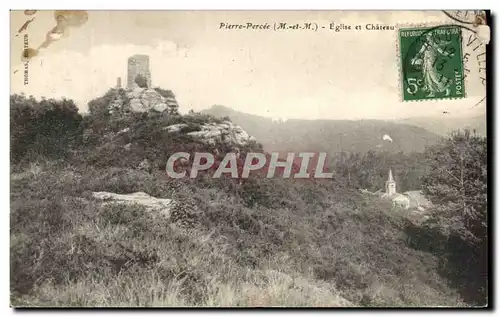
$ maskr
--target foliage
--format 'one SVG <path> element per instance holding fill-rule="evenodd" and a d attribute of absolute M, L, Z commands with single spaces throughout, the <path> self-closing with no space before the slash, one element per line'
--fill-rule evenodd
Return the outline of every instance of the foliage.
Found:
<path fill-rule="evenodd" d="M 170 98 L 175 99 L 175 95 L 174 94 L 171 90 L 167 90 L 157 87 L 153 89 L 158 92 L 162 97 L 166 98 Z"/>
<path fill-rule="evenodd" d="M 436 236 L 442 235 L 443 244 L 442 253 L 446 260 L 447 274 L 451 276 L 450 280 L 454 285 L 458 285 L 464 297 L 478 305 L 486 305 L 488 263 L 487 258 L 488 233 L 487 226 L 488 221 L 487 208 L 487 139 L 468 130 L 454 132 L 443 142 L 431 148 L 427 153 L 430 169 L 424 178 L 424 191 L 436 206 L 430 219 L 426 225 L 429 231 L 438 229 Z"/>
<path fill-rule="evenodd" d="M 81 128 L 80 124 L 82 119 L 75 104 L 72 100 L 65 99 L 59 100 L 42 98 L 40 102 L 31 96 L 27 98 L 23 95 L 19 95 L 13 94 L 10 98 L 11 162 L 18 162 L 29 155 L 33 158 L 40 156 L 51 158 L 60 158 L 65 156 L 68 152 L 71 146 L 78 142 L 78 140 L 81 135 Z"/>
<path fill-rule="evenodd" d="M 134 79 L 135 83 L 141 88 L 148 88 L 149 84 L 147 78 L 142 74 L 138 74 Z"/>
<path fill-rule="evenodd" d="M 448 219 L 452 221 L 456 219 L 462 222 L 464 238 L 473 242 L 478 242 L 486 239 L 487 231 L 487 147 L 486 138 L 472 133 L 468 130 L 455 132 L 444 142 L 431 148 L 428 154 L 430 169 L 424 180 L 425 192 L 434 203 L 440 205 L 439 217 Z"/>
<path fill-rule="evenodd" d="M 91 115 L 95 117 L 108 117 L 110 113 L 109 112 L 109 106 L 116 96 L 116 92 L 115 89 L 109 89 L 103 96 L 96 98 L 92 100 L 88 103 L 88 109 Z"/>
<path fill-rule="evenodd" d="M 331 162 L 335 167 L 337 177 L 341 177 L 345 183 L 354 188 L 363 188 L 371 191 L 384 190 L 386 181 L 388 177 L 388 172 L 391 168 L 397 185 L 397 192 L 403 192 L 413 190 L 420 190 L 422 186 L 421 176 L 425 173 L 428 168 L 428 164 L 423 153 L 405 153 L 401 152 L 397 153 L 368 151 L 366 154 L 356 153 L 342 153 Z"/>

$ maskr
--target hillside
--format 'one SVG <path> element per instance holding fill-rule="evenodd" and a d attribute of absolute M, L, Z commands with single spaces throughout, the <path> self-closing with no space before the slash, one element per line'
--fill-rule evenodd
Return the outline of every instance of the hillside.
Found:
<path fill-rule="evenodd" d="M 327 152 L 331 155 L 335 155 L 341 152 L 352 152 L 365 153 L 371 150 L 379 152 L 386 151 L 391 153 L 404 152 L 423 152 L 426 146 L 435 144 L 439 139 L 437 135 L 423 128 L 408 124 L 400 124 L 389 121 L 373 120 L 302 120 L 292 119 L 285 122 L 275 122 L 271 119 L 239 112 L 223 106 L 214 106 L 201 112 L 220 117 L 229 117 L 235 123 L 241 126 L 261 143 L 267 151 L 292 152 L 304 151 L 321 152 Z M 392 137 L 393 142 L 382 141 L 382 137 L 386 134 Z"/>
<path fill-rule="evenodd" d="M 454 130 L 468 128 L 475 131 L 481 135 L 486 136 L 487 129 L 486 122 L 486 114 L 482 115 L 469 117 L 451 117 L 447 115 L 438 118 L 434 117 L 416 117 L 399 120 L 397 121 L 404 124 L 410 124 L 424 128 L 434 133 L 441 135 L 445 135 Z"/>
<path fill-rule="evenodd" d="M 175 152 L 209 152 L 219 159 L 227 153 L 263 152 L 259 137 L 266 139 L 266 131 L 256 131 L 266 120 L 251 115 L 247 127 L 240 128 L 237 121 L 199 113 L 180 115 L 174 111 L 158 111 L 156 94 L 146 90 L 135 92 L 110 90 L 107 94 L 92 101 L 91 114 L 81 117 L 71 101 L 45 100 L 41 102 L 21 96 L 11 97 L 11 144 L 14 149 L 21 146 L 27 151 L 16 150 L 11 169 L 11 305 L 18 306 L 128 307 L 203 306 L 259 307 L 276 306 L 296 307 L 303 306 L 346 307 L 470 306 L 460 287 L 450 282 L 450 261 L 443 252 L 448 238 L 408 219 L 408 213 L 377 197 L 361 194 L 340 176 L 333 179 L 299 181 L 255 175 L 243 181 L 228 177 L 212 178 L 213 169 L 199 174 L 197 178 L 172 179 L 165 174 L 165 162 Z M 319 135 L 344 131 L 352 147 L 367 148 L 369 143 L 355 143 L 373 127 L 378 133 L 390 133 L 399 148 L 406 146 L 395 137 L 407 133 L 416 136 L 422 129 L 405 126 L 397 133 L 399 125 L 374 122 L 350 122 L 329 128 L 331 121 L 319 123 L 298 120 L 287 123 L 284 128 L 271 124 L 269 129 L 281 137 L 272 139 L 276 147 L 298 151 L 310 141 L 315 148 L 327 145 L 318 143 Z M 68 138 L 60 143 L 56 132 L 46 139 L 47 131 L 60 120 Z M 109 198 L 116 195 L 132 199 L 120 204 Z M 307 130 L 306 139 L 293 129 Z M 175 168 L 189 170 L 189 163 Z M 137 104 L 136 110 L 129 104 L 135 99 Z"/>

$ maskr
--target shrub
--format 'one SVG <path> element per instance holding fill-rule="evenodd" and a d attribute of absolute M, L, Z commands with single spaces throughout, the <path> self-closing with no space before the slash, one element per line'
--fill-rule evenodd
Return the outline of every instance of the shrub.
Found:
<path fill-rule="evenodd" d="M 444 274 L 450 277 L 450 281 L 459 288 L 465 298 L 475 304 L 484 306 L 487 302 L 488 242 L 487 219 L 487 139 L 468 130 L 452 132 L 447 139 L 432 147 L 427 152 L 430 170 L 424 177 L 424 188 L 425 192 L 435 205 L 431 219 L 425 224 L 428 232 L 434 233 L 434 237 L 429 241 L 442 241 L 440 253 L 443 257 Z M 425 243 L 418 247 L 427 247 Z"/>
<path fill-rule="evenodd" d="M 66 155 L 72 146 L 76 145 L 80 140 L 82 131 L 81 123 L 82 119 L 74 102 L 66 99 L 59 100 L 42 98 L 39 102 L 31 96 L 27 98 L 23 95 L 11 95 L 10 100 L 11 162 L 15 163 L 20 161 L 28 155 L 29 155 L 28 161 L 40 156 L 51 158 L 60 158 Z"/>
<path fill-rule="evenodd" d="M 149 84 L 147 79 L 144 75 L 140 74 L 139 74 L 135 77 L 134 82 L 141 88 L 148 88 Z"/>

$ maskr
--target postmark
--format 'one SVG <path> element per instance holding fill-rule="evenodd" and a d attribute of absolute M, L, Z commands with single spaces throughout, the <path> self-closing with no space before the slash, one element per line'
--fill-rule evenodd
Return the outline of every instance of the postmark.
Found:
<path fill-rule="evenodd" d="M 403 101 L 414 101 L 423 100 L 464 98 L 466 95 L 465 90 L 462 51 L 462 31 L 459 25 L 444 25 L 435 27 L 416 27 L 402 28 L 398 29 L 398 35 L 401 76 L 400 75 Z"/>
<path fill-rule="evenodd" d="M 476 26 L 480 24 L 486 24 L 486 12 L 483 10 L 443 10 L 441 11 L 451 19 L 457 22 L 464 24 Z"/>

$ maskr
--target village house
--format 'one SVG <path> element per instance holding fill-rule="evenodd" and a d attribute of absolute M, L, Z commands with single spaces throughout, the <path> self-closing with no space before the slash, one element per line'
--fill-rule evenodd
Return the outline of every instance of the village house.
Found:
<path fill-rule="evenodd" d="M 383 199 L 387 199 L 392 201 L 394 207 L 402 208 L 406 210 L 411 209 L 421 211 L 425 210 L 432 206 L 432 204 L 424 195 L 421 190 L 417 190 L 407 191 L 403 193 L 398 193 L 396 183 L 393 176 L 391 168 L 388 174 L 388 178 L 385 184 L 385 193 L 379 190 L 374 193 L 370 192 L 365 189 L 359 190 L 363 193 L 379 196 Z"/>

